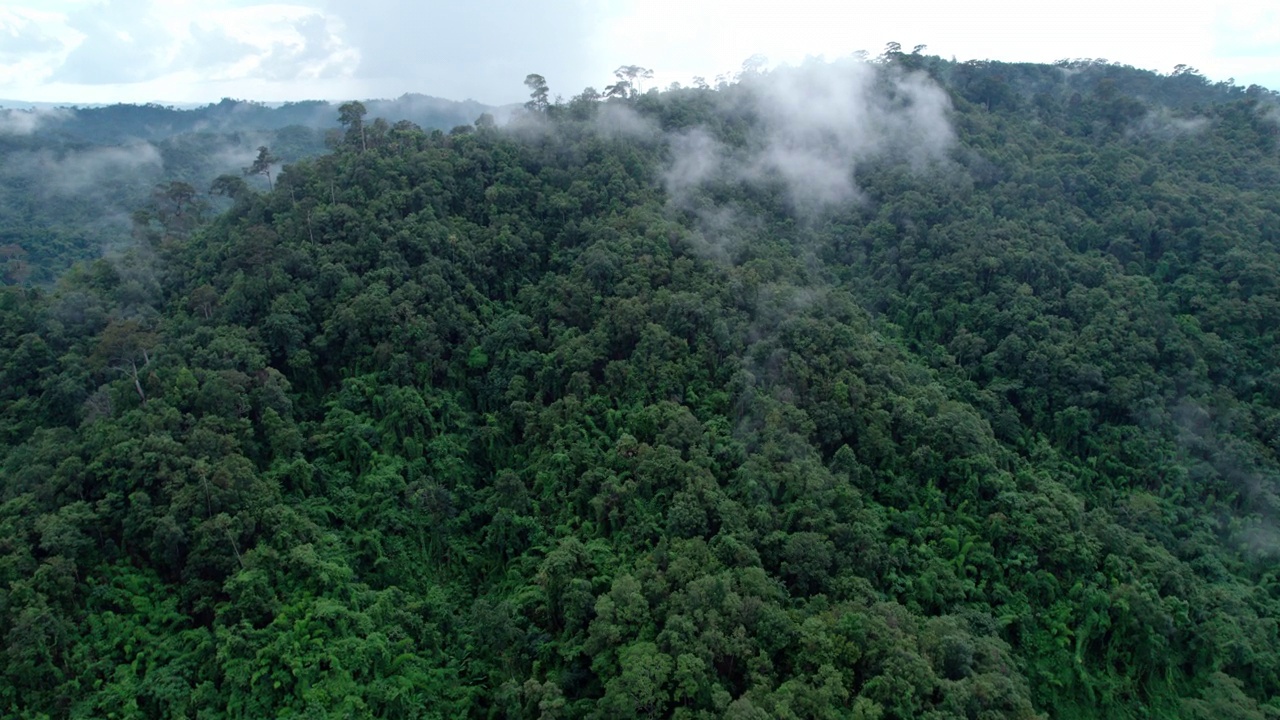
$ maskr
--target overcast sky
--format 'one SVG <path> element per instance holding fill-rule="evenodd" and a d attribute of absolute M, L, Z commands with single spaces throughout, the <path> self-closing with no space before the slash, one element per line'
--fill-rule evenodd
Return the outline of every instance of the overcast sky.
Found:
<path fill-rule="evenodd" d="M 271 101 L 392 97 L 411 92 L 497 104 L 525 100 L 524 76 L 535 71 L 546 77 L 553 93 L 569 98 L 588 86 L 603 88 L 618 65 L 635 64 L 654 69 L 658 85 L 735 71 L 751 54 L 764 54 L 772 63 L 798 63 L 808 56 L 841 57 L 861 49 L 877 55 L 890 40 L 948 58 L 1049 62 L 1064 58 L 1101 58 L 1167 73 L 1180 62 L 1194 66 L 1213 81 L 1228 80 L 1280 89 L 1280 3 L 1249 0 L 1191 3 L 1148 0 L 1080 0 L 1052 3 L 1005 0 L 892 1 L 872 0 L 757 2 L 745 0 L 551 0 L 547 1 L 361 0 L 0 0 L 0 98 L 38 102 L 210 102 L 225 97 Z"/>

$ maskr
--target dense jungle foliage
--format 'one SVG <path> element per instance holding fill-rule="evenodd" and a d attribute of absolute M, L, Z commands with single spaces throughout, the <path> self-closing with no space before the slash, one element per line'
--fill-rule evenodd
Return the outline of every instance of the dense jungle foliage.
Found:
<path fill-rule="evenodd" d="M 214 178 L 225 173 L 238 173 L 254 161 L 258 147 L 269 146 L 275 162 L 292 162 L 324 153 L 326 132 L 339 127 L 337 105 L 325 102 L 289 103 L 279 107 L 226 99 L 218 103 L 188 110 L 156 105 L 117 105 L 83 108 L 0 109 L 0 284 L 50 284 L 73 263 L 119 252 L 132 244 L 137 211 L 177 189 L 193 201 L 188 216 L 195 221 L 224 207 L 215 199 L 202 198 L 194 191 L 207 189 Z M 398 99 L 369 101 L 369 111 L 411 120 L 427 128 L 450 128 L 493 109 L 473 101 L 457 102 L 408 93 Z M 255 177 L 258 186 L 269 187 L 262 177 Z"/>
<path fill-rule="evenodd" d="M 287 165 L 269 189 L 223 180 L 225 212 L 198 221 L 169 204 L 136 221 L 131 252 L 75 266 L 55 284 L 0 289 L 0 714 L 18 718 L 676 717 L 681 718 L 1280 718 L 1280 192 L 1280 112 L 1272 92 L 1089 61 L 1052 66 L 963 63 L 891 51 L 876 61 L 746 73 L 734 84 L 638 93 L 629 81 L 553 104 L 537 75 L 527 113 L 500 128 L 487 116 L 447 133 L 373 119 L 348 104 L 332 153 Z"/>

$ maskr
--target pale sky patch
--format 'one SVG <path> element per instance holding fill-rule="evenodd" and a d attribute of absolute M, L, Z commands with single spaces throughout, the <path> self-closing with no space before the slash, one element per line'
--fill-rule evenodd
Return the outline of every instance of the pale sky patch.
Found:
<path fill-rule="evenodd" d="M 710 0 L 683 2 L 676 0 L 624 0 L 595 42 L 600 55 L 658 68 L 664 79 L 682 80 L 681 75 L 701 74 L 710 80 L 716 73 L 737 69 L 742 60 L 758 52 L 774 63 L 798 64 L 811 55 L 835 59 L 861 49 L 878 56 L 888 42 L 899 42 L 908 53 L 917 44 L 927 45 L 927 53 L 949 58 L 1047 62 L 1068 58 L 1103 58 L 1165 73 L 1181 62 L 1207 71 L 1220 66 L 1212 57 L 1217 40 L 1209 27 L 1212 11 L 1183 12 L 1180 6 L 1152 0 L 1078 0 L 1072 3 L 1032 3 L 1004 0 L 892 2 L 883 0 L 859 3 L 831 0 L 793 0 L 785 4 Z"/>
<path fill-rule="evenodd" d="M 882 0 L 790 0 L 784 3 L 737 0 L 558 0 L 478 3 L 467 0 L 295 0 L 280 2 L 239 0 L 0 0 L 0 98 L 52 102 L 211 102 L 226 96 L 267 101 L 391 97 L 412 92 L 498 104 L 524 101 L 523 77 L 535 72 L 546 76 L 553 94 L 571 97 L 589 85 L 602 90 L 618 65 L 637 64 L 656 71 L 651 87 L 733 73 L 753 54 L 765 55 L 772 65 L 797 65 L 810 56 L 838 59 L 860 49 L 877 56 L 890 40 L 948 58 L 1040 62 L 1071 58 L 1101 58 L 1167 74 L 1179 63 L 1195 67 L 1211 80 L 1280 88 L 1280 7 L 1246 0 L 1190 5 L 1151 0 L 1087 0 L 1050 4 L 1008 0 L 924 0 L 907 4 Z"/>

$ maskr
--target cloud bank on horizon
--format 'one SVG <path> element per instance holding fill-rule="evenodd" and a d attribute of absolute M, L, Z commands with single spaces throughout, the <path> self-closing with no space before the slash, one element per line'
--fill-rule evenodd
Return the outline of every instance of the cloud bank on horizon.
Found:
<path fill-rule="evenodd" d="M 1280 88 L 1280 11 L 1249 0 L 1232 0 L 1188 9 L 1150 0 L 1121 3 L 1092 0 L 1054 6 L 1006 0 L 927 0 L 907 6 L 880 0 L 857 4 L 827 0 L 745 3 L 728 0 L 553 0 L 543 3 L 471 3 L 458 0 L 203 0 L 0 0 L 0 98 L 38 102 L 208 102 L 230 97 L 272 101 L 392 97 L 411 92 L 497 104 L 524 100 L 523 77 L 532 71 L 546 76 L 553 92 L 572 97 L 587 86 L 604 87 L 616 66 L 634 63 L 655 69 L 658 85 L 732 72 L 749 56 L 761 53 L 775 62 L 797 65 L 809 56 L 842 57 L 860 49 L 876 54 L 888 41 L 929 45 L 929 52 L 964 59 L 1048 62 L 1090 56 L 1168 73 L 1177 63 L 1194 66 L 1211 79 Z"/>

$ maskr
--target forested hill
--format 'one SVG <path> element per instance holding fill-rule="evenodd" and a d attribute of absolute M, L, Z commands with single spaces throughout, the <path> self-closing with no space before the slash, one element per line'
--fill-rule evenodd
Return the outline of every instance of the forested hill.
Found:
<path fill-rule="evenodd" d="M 339 104 L 316 101 L 277 106 L 228 99 L 205 107 L 185 109 L 155 105 L 116 105 L 86 108 L 0 109 L 0 284 L 49 284 L 72 263 L 117 253 L 133 241 L 136 211 L 156 212 L 176 182 L 184 194 L 196 193 L 188 215 L 201 216 L 224 205 L 207 196 L 213 180 L 224 173 L 238 174 L 253 164 L 259 147 L 268 147 L 275 162 L 293 162 L 325 152 L 325 133 L 338 129 Z M 408 93 L 396 99 L 368 101 L 367 108 L 392 122 L 407 120 L 429 129 L 469 124 L 485 111 L 501 115 L 507 111 L 470 101 L 458 102 Z M 265 189 L 269 184 L 263 176 L 250 178 Z"/>
<path fill-rule="evenodd" d="M 287 165 L 269 189 L 223 181 L 228 210 L 202 223 L 173 208 L 138 221 L 131 253 L 74 267 L 55 286 L 0 289 L 0 709 L 16 718 L 506 717 L 853 718 L 1280 718 L 1280 277 L 1280 116 L 1273 93 L 1095 63 L 1031 66 L 969 63 L 891 52 L 878 59 L 752 73 L 720 86 L 637 93 L 623 73 L 606 100 L 593 90 L 556 104 L 538 75 L 526 113 L 502 128 L 486 117 L 447 133 L 375 120 L 349 105 L 332 153 Z"/>
<path fill-rule="evenodd" d="M 0 132 L 30 134 L 72 141 L 111 144 L 141 141 L 159 141 L 178 135 L 196 132 L 248 132 L 277 130 L 292 126 L 315 128 L 338 127 L 338 103 L 319 101 L 296 102 L 274 105 L 228 98 L 216 103 L 194 108 L 182 108 L 153 104 L 119 104 L 93 107 L 13 108 L 0 111 Z M 394 120 L 405 119 L 427 128 L 448 128 L 471 122 L 480 114 L 495 109 L 474 101 L 459 102 L 418 94 L 405 94 L 398 99 L 366 100 L 366 107 L 379 116 Z"/>

